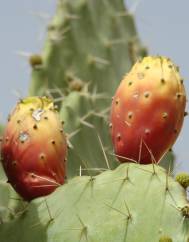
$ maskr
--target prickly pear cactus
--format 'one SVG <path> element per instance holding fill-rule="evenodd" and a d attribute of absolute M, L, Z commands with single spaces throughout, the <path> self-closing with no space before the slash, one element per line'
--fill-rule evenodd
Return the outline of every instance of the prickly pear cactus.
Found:
<path fill-rule="evenodd" d="M 5 211 L 0 217 L 0 242 L 31 242 L 35 241 L 46 242 L 71 242 L 75 241 L 100 242 L 159 242 L 189 242 L 189 204 L 186 198 L 185 189 L 162 168 L 154 164 L 145 166 L 131 163 L 123 164 L 114 170 L 110 169 L 118 166 L 113 151 L 108 127 L 111 98 L 124 74 L 128 71 L 133 63 L 141 56 L 145 55 L 145 49 L 140 45 L 132 16 L 126 9 L 123 0 L 77 0 L 73 1 L 67 0 L 59 0 L 56 16 L 53 19 L 48 28 L 48 35 L 44 50 L 41 55 L 34 55 L 29 58 L 32 69 L 32 79 L 30 94 L 35 95 L 47 94 L 52 96 L 57 102 L 69 141 L 68 172 L 69 177 L 81 175 L 71 179 L 48 196 L 36 199 L 28 204 L 12 204 L 12 197 L 9 184 L 0 185 L 0 194 L 6 185 L 6 195 L 0 205 Z"/>
<path fill-rule="evenodd" d="M 65 94 L 73 90 L 80 90 L 85 83 L 90 83 L 90 90 L 97 88 L 97 92 L 105 92 L 112 95 L 120 79 L 136 60 L 143 55 L 144 49 L 139 42 L 136 30 L 133 16 L 127 11 L 123 0 L 113 1 L 115 0 L 77 0 L 73 1 L 65 0 L 59 0 L 56 14 L 48 27 L 48 34 L 45 46 L 41 55 L 35 55 L 30 57 L 30 62 L 33 69 L 31 86 L 30 91 L 31 95 L 46 94 L 47 90 L 52 91 L 58 88 Z"/>
<path fill-rule="evenodd" d="M 141 44 L 135 26 L 134 18 L 131 13 L 127 10 L 123 0 L 113 1 L 115 0 L 77 0 L 73 1 L 63 0 L 59 0 L 57 8 L 56 14 L 48 27 L 47 39 L 41 55 L 34 55 L 30 57 L 30 62 L 32 69 L 32 77 L 30 89 L 30 95 L 36 95 L 47 94 L 55 98 L 60 109 L 62 119 L 65 123 L 65 130 L 69 135 L 71 146 L 68 157 L 69 161 L 68 170 L 69 177 L 76 175 L 80 169 L 92 168 L 93 171 L 100 167 L 97 165 L 104 155 L 104 152 L 99 144 L 98 131 L 100 134 L 100 138 L 105 149 L 106 154 L 112 153 L 112 145 L 110 139 L 108 128 L 109 122 L 109 110 L 111 99 L 121 79 L 137 59 L 146 55 L 146 50 Z M 105 163 L 99 166 L 105 170 L 109 165 Z M 110 164 L 112 168 L 116 166 L 115 158 Z M 171 161 L 167 160 L 162 163 L 166 165 Z M 87 134 L 88 138 L 86 143 L 85 138 Z"/>
<path fill-rule="evenodd" d="M 103 152 L 98 140 L 98 130 L 102 131 L 100 136 L 104 145 L 108 151 L 112 152 L 108 128 L 109 107 L 112 96 L 119 82 L 123 75 L 131 66 L 134 61 L 141 56 L 144 49 L 141 45 L 137 35 L 133 17 L 127 10 L 122 0 L 116 1 L 111 0 L 95 1 L 82 1 L 84 0 L 71 1 L 59 0 L 56 14 L 48 27 L 48 34 L 45 46 L 40 59 L 40 55 L 31 57 L 30 62 L 33 70 L 30 94 L 49 94 L 55 98 L 55 101 L 63 100 L 63 104 L 58 103 L 62 119 L 65 123 L 65 131 L 69 133 L 71 147 L 68 158 L 69 159 L 68 172 L 69 177 L 79 174 L 79 169 L 94 168 L 107 168 L 107 164 L 98 164 L 103 157 Z M 113 167 L 117 164 L 114 161 Z M 86 135 L 89 137 L 85 140 Z"/>
<path fill-rule="evenodd" d="M 165 242 L 169 241 L 180 242 L 187 242 L 189 237 L 189 204 L 186 199 L 185 192 L 183 188 L 167 174 L 164 169 L 156 165 L 143 165 L 127 163 L 121 165 L 116 169 L 112 171 L 108 170 L 97 176 L 92 177 L 88 176 L 75 177 L 66 184 L 57 189 L 54 193 L 47 197 L 35 200 L 29 204 L 27 209 L 24 214 L 8 223 L 0 225 L 1 242 L 26 242 L 40 241 L 43 242 L 62 242 L 85 241 L 102 242 L 106 241 L 111 242 L 148 242 Z"/>

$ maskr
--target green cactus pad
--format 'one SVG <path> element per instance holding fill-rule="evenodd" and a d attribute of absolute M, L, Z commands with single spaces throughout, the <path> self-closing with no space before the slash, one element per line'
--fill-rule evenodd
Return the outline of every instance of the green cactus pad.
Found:
<path fill-rule="evenodd" d="M 0 161 L 0 181 L 6 181 L 7 179 L 6 174 L 5 176 L 4 170 Z"/>
<path fill-rule="evenodd" d="M 64 123 L 64 130 L 69 134 L 68 138 L 70 141 L 70 147 L 68 157 L 68 174 L 69 178 L 79 174 L 81 168 L 82 170 L 82 174 L 95 174 L 101 172 L 105 169 L 113 168 L 117 166 L 118 162 L 111 158 L 111 162 L 109 162 L 110 158 L 109 153 L 113 152 L 112 147 L 109 131 L 108 124 L 108 116 L 105 109 L 103 109 L 103 99 L 96 99 L 94 96 L 87 92 L 71 92 L 64 101 L 60 111 L 60 115 Z M 106 152 L 108 159 L 106 162 L 104 159 L 104 153 L 102 152 Z M 99 140 L 100 139 L 103 145 L 102 146 Z M 89 169 L 87 173 L 85 169 Z M 97 105 L 101 102 L 102 105 Z"/>
<path fill-rule="evenodd" d="M 94 177 L 86 176 L 76 177 L 72 179 L 66 184 L 57 189 L 54 193 L 45 198 L 37 199 L 30 203 L 26 212 L 21 216 L 8 223 L 1 224 L 0 228 L 1 242 L 5 242 L 9 241 L 14 242 L 31 242 L 35 241 L 46 242 L 71 242 L 75 241 L 110 242 L 143 242 L 172 241 L 163 239 L 167 235 L 175 242 L 187 242 L 189 231 L 189 218 L 183 216 L 182 209 L 188 205 L 186 198 L 184 189 L 172 177 L 168 176 L 164 169 L 156 165 L 148 165 L 144 166 L 136 164 L 126 163 L 113 170 L 106 171 L 99 175 Z"/>
<path fill-rule="evenodd" d="M 30 63 L 33 70 L 30 92 L 30 95 L 45 95 L 48 88 L 50 90 L 59 88 L 65 94 L 69 91 L 70 83 L 76 80 L 80 80 L 85 83 L 91 82 L 90 89 L 97 88 L 98 92 L 106 92 L 112 96 L 114 91 L 123 75 L 129 70 L 131 66 L 140 56 L 144 56 L 146 53 L 145 49 L 142 47 L 138 37 L 133 16 L 127 10 L 123 0 L 113 1 L 115 0 L 77 0 L 73 1 L 63 0 L 59 0 L 56 13 L 48 28 L 47 38 L 44 49 L 41 56 L 36 54 L 30 57 Z"/>
<path fill-rule="evenodd" d="M 0 221 L 1 223 L 5 220 L 7 219 L 8 213 L 9 212 L 7 206 L 8 201 L 9 203 L 10 190 L 8 188 L 8 184 L 5 184 L 7 183 L 1 181 L 0 184 L 0 195 L 1 193 L 0 200 Z"/>
<path fill-rule="evenodd" d="M 7 181 L 7 178 L 5 174 L 2 166 L 0 161 L 0 224 L 5 222 L 9 221 L 17 216 L 21 213 L 22 213 L 27 203 L 22 200 Z"/>
<path fill-rule="evenodd" d="M 0 135 L 4 134 L 3 133 L 4 127 L 1 123 L 0 125 Z"/>
<path fill-rule="evenodd" d="M 24 210 L 27 203 L 23 201 L 13 189 L 7 182 L 1 180 L 0 183 L 0 224 L 3 223 L 7 222 L 11 220 L 20 215 Z"/>
<path fill-rule="evenodd" d="M 173 171 L 175 167 L 174 168 L 175 164 L 175 155 L 173 151 L 171 150 L 169 151 L 168 151 L 162 159 L 159 164 L 160 165 L 166 169 L 172 171 Z"/>

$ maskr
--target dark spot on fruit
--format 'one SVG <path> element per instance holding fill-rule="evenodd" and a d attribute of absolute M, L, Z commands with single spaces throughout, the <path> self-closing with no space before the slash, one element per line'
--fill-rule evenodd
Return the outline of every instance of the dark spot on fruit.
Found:
<path fill-rule="evenodd" d="M 33 127 L 33 129 L 37 130 L 38 128 L 37 124 L 34 124 Z"/>
<path fill-rule="evenodd" d="M 173 66 L 171 64 L 167 66 L 170 68 L 170 70 Z"/>
<path fill-rule="evenodd" d="M 12 161 L 12 165 L 15 166 L 17 165 L 17 162 L 16 161 Z"/>
<path fill-rule="evenodd" d="M 177 99 L 181 99 L 179 98 L 183 95 L 181 93 L 177 93 L 176 95 Z"/>
<path fill-rule="evenodd" d="M 144 95 L 145 98 L 148 98 L 150 94 L 149 92 L 145 92 Z"/>
<path fill-rule="evenodd" d="M 35 179 L 36 177 L 34 173 L 32 173 L 30 174 L 31 178 Z"/>
<path fill-rule="evenodd" d="M 63 133 L 63 129 L 60 129 L 60 132 Z"/>
<path fill-rule="evenodd" d="M 7 120 L 9 122 L 11 118 L 11 115 L 9 113 Z"/>
<path fill-rule="evenodd" d="M 17 120 L 17 124 L 20 124 L 21 122 L 21 120 Z"/>
<path fill-rule="evenodd" d="M 33 112 L 35 110 L 32 108 L 30 108 L 30 111 Z"/>
<path fill-rule="evenodd" d="M 180 83 L 183 84 L 184 80 L 182 79 L 181 78 Z"/>
<path fill-rule="evenodd" d="M 43 154 L 44 153 L 40 154 L 40 159 L 43 160 L 45 159 L 45 155 Z"/>
<path fill-rule="evenodd" d="M 131 112 L 128 113 L 128 117 L 130 120 L 133 116 L 133 113 Z"/>
<path fill-rule="evenodd" d="M 6 137 L 5 140 L 7 143 L 9 141 L 9 137 Z"/>
<path fill-rule="evenodd" d="M 161 83 L 164 84 L 165 83 L 165 79 L 163 78 L 161 78 Z"/>
<path fill-rule="evenodd" d="M 46 116 L 43 118 L 46 120 L 48 120 L 48 117 Z"/>
<path fill-rule="evenodd" d="M 128 86 L 130 86 L 134 83 L 131 81 L 130 81 L 128 82 Z"/>
<path fill-rule="evenodd" d="M 121 139 L 121 134 L 119 134 L 121 133 L 117 134 L 117 140 L 120 141 Z"/>
<path fill-rule="evenodd" d="M 65 122 L 63 121 L 61 121 L 61 123 L 63 126 Z"/>
<path fill-rule="evenodd" d="M 3 140 L 2 136 L 1 138 L 0 136 L 0 142 L 4 141 Z"/>
<path fill-rule="evenodd" d="M 119 99 L 116 99 L 115 104 L 118 105 L 119 103 Z"/>
<path fill-rule="evenodd" d="M 174 129 L 174 133 L 176 134 L 178 132 L 177 129 Z"/>
<path fill-rule="evenodd" d="M 112 128 L 112 123 L 110 123 L 109 126 L 109 128 Z"/>
<path fill-rule="evenodd" d="M 54 146 L 55 144 L 55 140 L 51 140 L 51 142 Z"/>
<path fill-rule="evenodd" d="M 184 117 L 188 115 L 188 112 L 185 111 L 184 113 Z"/>
<path fill-rule="evenodd" d="M 150 69 L 150 67 L 148 66 L 146 66 L 145 69 Z"/>
<path fill-rule="evenodd" d="M 67 162 L 67 158 L 64 158 L 64 162 Z"/>

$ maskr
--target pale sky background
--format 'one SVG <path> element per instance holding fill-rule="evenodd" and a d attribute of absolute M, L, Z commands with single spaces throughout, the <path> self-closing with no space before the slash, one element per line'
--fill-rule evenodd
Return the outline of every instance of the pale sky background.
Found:
<path fill-rule="evenodd" d="M 0 122 L 5 122 L 7 116 L 17 100 L 19 96 L 26 96 L 28 90 L 30 75 L 30 69 L 27 63 L 27 58 L 19 56 L 17 52 L 22 51 L 28 53 L 38 53 L 42 49 L 45 33 L 45 29 L 50 17 L 55 12 L 56 0 L 7 0 L 1 2 L 0 15 L 0 70 L 1 76 L 0 81 L 1 85 L 0 92 Z M 184 78 L 188 97 L 189 95 L 189 7 L 189 1 L 187 0 L 134 0 L 128 0 L 127 5 L 136 18 L 137 27 L 141 38 L 143 42 L 148 48 L 150 54 L 155 54 L 164 55 L 171 58 L 174 62 L 180 66 L 181 73 Z M 174 147 L 175 152 L 177 156 L 177 171 L 189 171 L 189 117 L 186 117 L 182 131 Z"/>

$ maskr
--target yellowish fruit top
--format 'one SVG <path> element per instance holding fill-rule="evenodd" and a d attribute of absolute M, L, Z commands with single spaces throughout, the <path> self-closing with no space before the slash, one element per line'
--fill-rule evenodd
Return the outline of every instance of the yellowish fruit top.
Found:
<path fill-rule="evenodd" d="M 23 108 L 25 107 L 29 108 L 28 107 L 35 109 L 46 109 L 53 108 L 53 103 L 52 99 L 49 98 L 44 96 L 45 97 L 41 97 L 33 96 L 32 97 L 28 97 L 23 99 L 19 102 L 19 106 Z"/>

